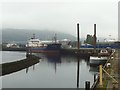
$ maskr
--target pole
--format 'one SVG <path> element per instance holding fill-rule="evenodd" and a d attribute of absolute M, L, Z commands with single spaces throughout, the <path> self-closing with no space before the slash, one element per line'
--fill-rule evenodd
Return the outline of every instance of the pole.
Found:
<path fill-rule="evenodd" d="M 79 34 L 79 22 L 77 25 L 77 43 L 78 51 L 80 47 L 80 43 Z"/>
<path fill-rule="evenodd" d="M 79 41 L 79 22 L 77 25 L 77 49 L 78 47 L 77 58 L 78 59 L 77 62 L 78 60 L 77 65 L 77 88 L 79 88 L 79 50 L 80 46 Z"/>
<path fill-rule="evenodd" d="M 57 40 L 57 35 L 55 34 L 54 39 L 55 41 L 55 45 Z"/>
<path fill-rule="evenodd" d="M 100 86 L 102 87 L 103 86 L 102 79 L 102 65 L 99 65 L 100 79 L 99 78 L 100 82 Z"/>
<path fill-rule="evenodd" d="M 96 53 L 96 24 L 94 24 L 94 50 Z"/>
<path fill-rule="evenodd" d="M 77 65 L 77 88 L 79 88 L 79 57 L 76 58 L 78 59 L 77 62 L 78 60 Z"/>
<path fill-rule="evenodd" d="M 96 80 L 96 74 L 94 74 L 94 83 Z"/>

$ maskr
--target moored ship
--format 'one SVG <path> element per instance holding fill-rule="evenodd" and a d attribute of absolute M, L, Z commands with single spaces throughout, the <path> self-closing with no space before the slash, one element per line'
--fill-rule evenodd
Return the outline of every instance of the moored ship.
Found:
<path fill-rule="evenodd" d="M 32 38 L 27 42 L 26 46 L 29 51 L 29 52 L 36 53 L 56 53 L 60 52 L 61 46 L 61 44 L 57 42 L 56 43 L 56 38 L 55 41 L 45 41 L 47 42 L 43 41 L 38 40 L 40 39 L 35 38 L 35 34 L 33 34 L 33 38 Z"/>

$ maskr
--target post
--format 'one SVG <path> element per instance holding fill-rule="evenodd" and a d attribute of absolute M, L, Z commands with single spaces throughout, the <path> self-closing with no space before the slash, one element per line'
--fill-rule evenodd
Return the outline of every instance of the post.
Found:
<path fill-rule="evenodd" d="M 79 22 L 77 25 L 77 43 L 78 51 L 80 47 L 80 43 L 79 34 Z"/>
<path fill-rule="evenodd" d="M 27 46 L 26 51 L 26 57 L 29 57 L 29 48 Z"/>
<path fill-rule="evenodd" d="M 55 32 L 54 41 L 55 39 L 55 43 L 56 45 L 57 37 L 56 33 Z"/>
<path fill-rule="evenodd" d="M 94 74 L 94 83 L 96 80 L 96 74 Z"/>
<path fill-rule="evenodd" d="M 103 86 L 102 79 L 102 65 L 99 65 L 100 79 L 99 78 L 100 82 L 100 84 L 99 82 L 101 88 Z"/>
<path fill-rule="evenodd" d="M 79 88 L 79 50 L 80 46 L 79 41 L 79 22 L 77 25 L 77 46 L 78 50 L 77 55 L 78 62 L 77 63 L 77 88 Z"/>
<path fill-rule="evenodd" d="M 96 24 L 94 24 L 94 37 L 93 35 L 94 41 L 93 40 L 94 47 L 94 52 L 96 52 Z"/>
<path fill-rule="evenodd" d="M 86 81 L 85 84 L 85 90 L 90 90 L 90 81 Z"/>
<path fill-rule="evenodd" d="M 35 34 L 33 34 L 33 39 L 35 39 Z"/>
<path fill-rule="evenodd" d="M 98 45 L 97 43 L 98 47 L 97 46 L 98 50 L 100 49 L 99 40 L 98 41 Z"/>
<path fill-rule="evenodd" d="M 77 56 L 78 61 L 77 64 L 77 88 L 79 88 L 79 56 Z"/>

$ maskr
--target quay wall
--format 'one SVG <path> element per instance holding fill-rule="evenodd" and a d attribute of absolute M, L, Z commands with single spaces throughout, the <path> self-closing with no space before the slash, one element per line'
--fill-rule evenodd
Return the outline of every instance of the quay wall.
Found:
<path fill-rule="evenodd" d="M 0 64 L 0 70 L 2 73 L 0 75 L 1 76 L 5 75 L 18 71 L 29 67 L 35 64 L 39 63 L 39 58 L 35 56 L 32 55 L 30 56 L 25 59 L 13 62 L 6 63 Z"/>
<path fill-rule="evenodd" d="M 98 90 L 99 78 L 99 74 L 96 80 L 93 84 L 91 88 L 91 90 Z M 115 52 L 115 50 L 113 50 L 113 51 L 109 57 L 108 58 L 104 66 L 103 67 L 104 70 L 107 66 L 107 63 L 111 60 L 111 56 L 112 58 Z"/>

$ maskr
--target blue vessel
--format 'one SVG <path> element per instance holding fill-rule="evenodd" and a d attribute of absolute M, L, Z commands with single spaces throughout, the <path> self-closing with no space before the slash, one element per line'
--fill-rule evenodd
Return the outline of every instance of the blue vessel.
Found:
<path fill-rule="evenodd" d="M 61 48 L 61 44 L 54 43 L 52 44 L 47 44 L 47 46 L 35 47 L 30 47 L 29 50 L 34 53 L 55 53 L 59 52 Z"/>
<path fill-rule="evenodd" d="M 96 48 L 109 48 L 116 49 L 120 49 L 120 41 L 115 41 L 117 42 L 107 42 L 96 44 Z M 85 44 L 83 45 L 81 45 L 80 48 L 95 48 L 93 47 L 95 46 L 91 45 L 87 44 L 89 45 Z"/>

